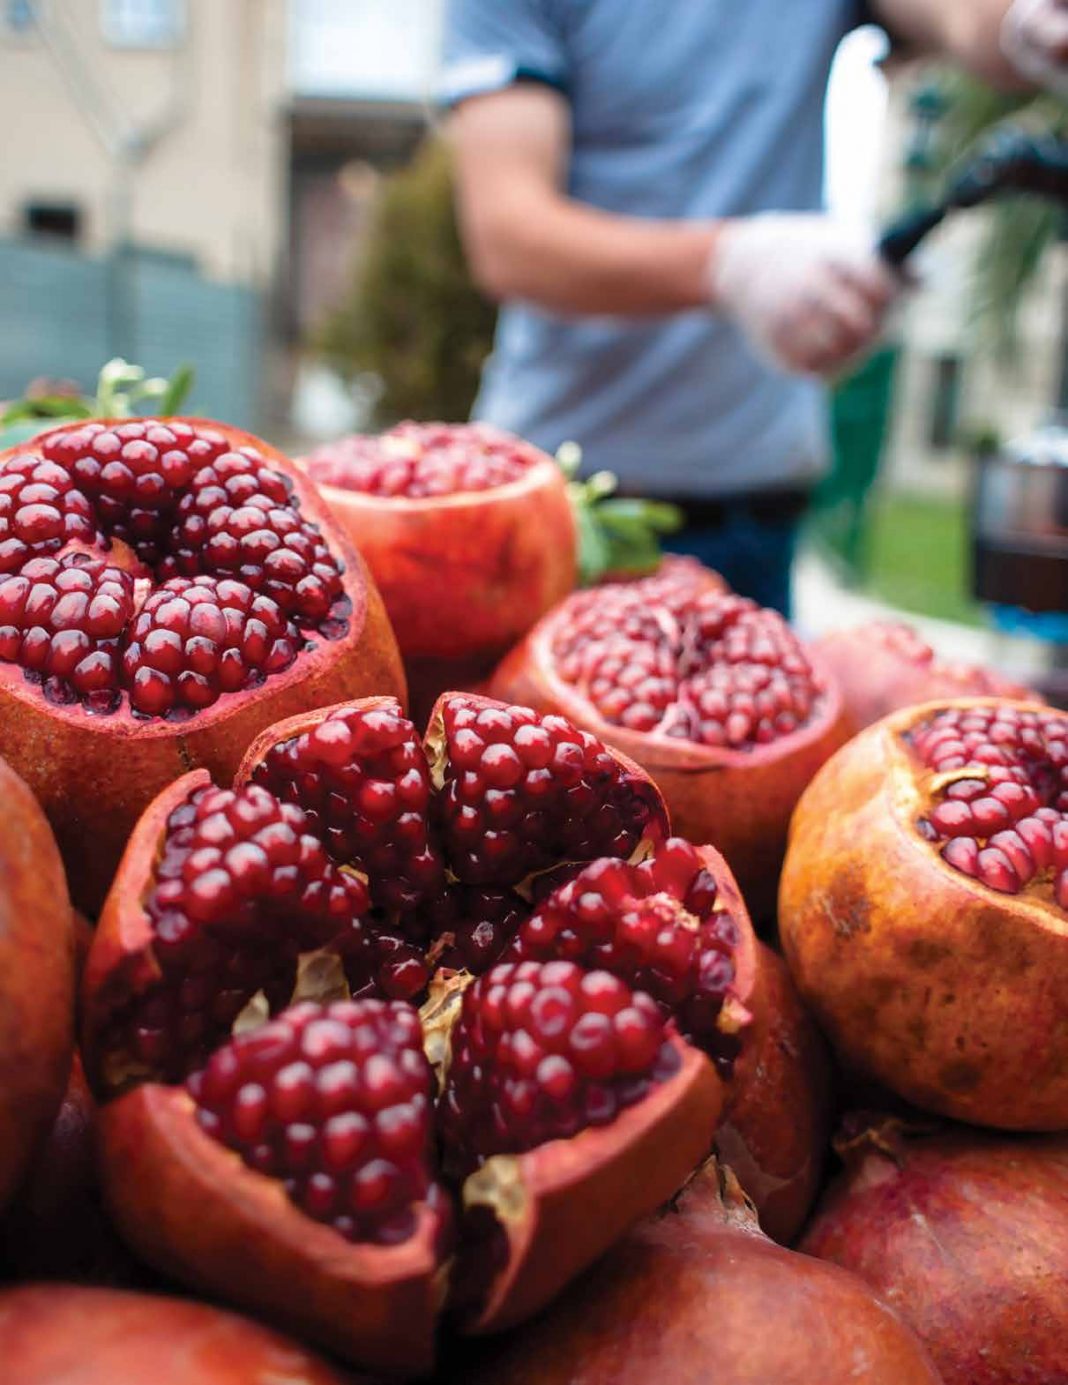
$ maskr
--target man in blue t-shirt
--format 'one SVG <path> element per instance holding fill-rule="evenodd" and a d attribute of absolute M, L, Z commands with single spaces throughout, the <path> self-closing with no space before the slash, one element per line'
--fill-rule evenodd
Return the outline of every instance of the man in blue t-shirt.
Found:
<path fill-rule="evenodd" d="M 449 0 L 443 97 L 452 106 L 461 222 L 471 266 L 482 287 L 505 304 L 475 413 L 553 450 L 567 438 L 581 443 L 588 467 L 614 470 L 628 489 L 679 500 L 689 513 L 685 546 L 721 571 L 739 590 L 786 611 L 796 524 L 827 457 L 825 399 L 817 377 L 836 372 L 874 343 L 899 285 L 865 238 L 821 215 L 823 110 L 830 63 L 843 34 L 867 18 L 884 23 L 909 50 L 946 53 L 997 83 L 1062 82 L 1068 61 L 1068 0 L 598 0 Z"/>

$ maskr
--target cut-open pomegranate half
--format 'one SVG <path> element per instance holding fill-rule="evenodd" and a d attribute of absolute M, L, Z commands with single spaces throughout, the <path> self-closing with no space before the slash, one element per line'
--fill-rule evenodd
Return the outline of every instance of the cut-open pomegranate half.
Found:
<path fill-rule="evenodd" d="M 447 1300 L 470 1331 L 492 1331 L 536 1311 L 633 1221 L 672 1193 L 712 1141 L 725 1094 L 712 1060 L 679 1032 L 670 1003 L 604 968 L 565 960 L 504 960 L 481 974 L 441 973 L 421 1016 L 409 1002 L 422 999 L 441 939 L 433 931 L 453 896 L 494 892 L 526 920 L 537 884 L 607 853 L 638 860 L 666 836 L 664 806 L 647 775 L 563 719 L 461 693 L 441 698 L 423 742 L 393 700 L 379 697 L 306 714 L 269 729 L 252 745 L 232 788 L 215 788 L 202 770 L 179 779 L 146 810 L 130 841 L 90 952 L 83 995 L 86 1064 L 104 1101 L 99 1118 L 105 1191 L 121 1231 L 138 1253 L 167 1273 L 275 1317 L 367 1368 L 414 1372 L 430 1368 L 436 1323 Z M 732 971 L 721 974 L 720 1008 L 737 1031 L 748 1016 L 731 998 Z M 423 1044 L 440 1072 L 439 1093 Z"/>
<path fill-rule="evenodd" d="M 871 621 L 851 629 L 835 631 L 819 638 L 812 646 L 839 685 L 849 723 L 856 732 L 898 709 L 943 698 L 952 699 L 970 696 L 996 696 L 1014 698 L 1035 698 L 1034 692 L 991 669 L 967 663 L 942 659 L 911 625 L 897 621 Z"/>
<path fill-rule="evenodd" d="M 514 436 L 487 425 L 406 422 L 376 437 L 356 435 L 323 446 L 300 463 L 321 489 L 336 518 L 362 553 L 383 595 L 406 664 L 414 705 L 422 716 L 444 688 L 469 687 L 486 677 L 497 660 L 541 615 L 573 589 L 576 579 L 576 532 L 563 473 L 552 458 Z"/>
<path fill-rule="evenodd" d="M 1068 1119 L 1068 715 L 1036 703 L 982 698 L 929 704 L 895 713 L 862 733 L 824 767 L 798 805 L 782 880 L 780 922 L 785 953 L 800 988 L 845 1060 L 919 1106 L 979 1124 L 1018 1129 L 1064 1129 Z"/>
<path fill-rule="evenodd" d="M 0 750 L 36 791 L 57 834 L 76 900 L 94 914 L 103 898 L 125 841 L 144 804 L 177 775 L 199 764 L 222 778 L 232 774 L 248 742 L 262 727 L 307 705 L 378 692 L 403 694 L 404 682 L 394 639 L 374 585 L 307 478 L 275 450 L 242 431 L 204 420 L 168 418 L 81 423 L 58 428 L 0 456 Z"/>
<path fill-rule="evenodd" d="M 846 738 L 839 691 L 777 613 L 715 588 L 708 575 L 677 565 L 643 580 L 608 584 L 575 594 L 542 619 L 496 671 L 488 688 L 495 695 L 564 714 L 641 763 L 658 783 L 668 803 L 674 829 L 689 840 L 714 843 L 725 855 L 758 917 L 770 911 L 790 814 L 811 775 Z"/>

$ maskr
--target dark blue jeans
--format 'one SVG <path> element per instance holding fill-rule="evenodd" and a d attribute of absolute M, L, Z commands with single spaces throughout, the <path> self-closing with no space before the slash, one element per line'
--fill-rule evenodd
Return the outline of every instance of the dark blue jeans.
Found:
<path fill-rule="evenodd" d="M 790 618 L 792 603 L 791 576 L 801 515 L 773 516 L 754 512 L 749 501 L 745 497 L 724 503 L 722 516 L 713 523 L 691 523 L 665 540 L 665 547 L 672 552 L 692 555 L 721 574 L 733 590 Z"/>

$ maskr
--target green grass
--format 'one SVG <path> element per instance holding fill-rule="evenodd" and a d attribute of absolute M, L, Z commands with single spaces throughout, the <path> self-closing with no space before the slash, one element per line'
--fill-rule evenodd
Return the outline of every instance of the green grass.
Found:
<path fill-rule="evenodd" d="M 967 529 L 967 508 L 963 502 L 905 494 L 876 495 L 872 498 L 868 537 L 868 563 L 863 589 L 872 596 L 911 612 L 969 624 L 980 623 L 980 610 L 970 595 L 970 564 Z"/>

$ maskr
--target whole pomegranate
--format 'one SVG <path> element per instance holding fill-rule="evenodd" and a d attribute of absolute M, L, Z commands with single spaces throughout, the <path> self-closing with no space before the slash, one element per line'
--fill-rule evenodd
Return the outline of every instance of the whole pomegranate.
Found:
<path fill-rule="evenodd" d="M 62 864 L 53 835 L 32 793 L 16 773 L 0 760 L 0 938 L 0 1209 L 4 1208 L 23 1178 L 36 1151 L 47 1134 L 63 1098 L 71 1059 L 74 1012 L 75 962 L 74 924 Z"/>
<path fill-rule="evenodd" d="M 416 714 L 422 717 L 445 688 L 469 687 L 483 679 L 502 655 L 547 610 L 574 588 L 576 577 L 576 532 L 563 472 L 553 459 L 520 439 L 488 425 L 405 422 L 376 437 L 357 435 L 327 444 L 301 462 L 368 565 L 382 593 L 406 664 Z"/>
<path fill-rule="evenodd" d="M 1063 1289 L 1068 1275 L 1068 1141 L 1066 1137 L 1005 1138 L 961 1130 L 921 1130 L 885 1120 L 855 1127 L 840 1147 L 846 1169 L 824 1196 L 800 1249 L 856 1272 L 909 1323 L 927 1347 L 946 1385 L 1061 1385 L 1068 1377 L 1068 1300 Z"/>
<path fill-rule="evenodd" d="M 939 1378 L 918 1340 L 892 1310 L 877 1300 L 855 1276 L 777 1246 L 765 1238 L 729 1172 L 721 1189 L 719 1170 L 709 1164 L 688 1184 L 672 1205 L 643 1223 L 547 1313 L 512 1336 L 459 1357 L 453 1379 L 474 1385 L 645 1385 L 656 1382 L 673 1385 L 838 1385 L 938 1385 Z"/>
<path fill-rule="evenodd" d="M 543 618 L 498 668 L 488 686 L 493 695 L 564 714 L 644 765 L 664 793 L 675 830 L 692 841 L 711 842 L 724 853 L 758 919 L 771 913 L 790 814 L 805 784 L 846 737 L 838 691 L 779 615 L 719 589 L 715 575 L 674 564 L 646 579 L 604 585 L 574 594 Z"/>
<path fill-rule="evenodd" d="M 852 629 L 835 631 L 819 638 L 812 646 L 841 689 L 847 719 L 856 732 L 896 710 L 937 699 L 973 696 L 997 696 L 1026 699 L 1036 696 L 1029 689 L 979 665 L 941 660 L 913 626 L 898 621 L 871 621 Z"/>
<path fill-rule="evenodd" d="M 923 1109 L 984 1125 L 1024 1131 L 1068 1128 L 1068 716 L 1039 704 L 995 699 L 961 699 L 898 711 L 860 734 L 825 765 L 797 805 L 782 877 L 779 918 L 783 949 L 801 993 L 844 1060 Z"/>
<path fill-rule="evenodd" d="M 498 1330 L 535 1313 L 637 1219 L 673 1193 L 713 1140 L 740 1034 L 746 1023 L 753 945 L 724 914 L 718 888 L 692 847 L 665 838 L 666 819 L 657 790 L 638 768 L 562 718 L 458 693 L 440 700 L 423 742 L 392 699 L 369 699 L 290 718 L 254 741 L 231 789 L 215 788 L 201 770 L 174 782 L 143 814 L 125 854 L 89 956 L 83 993 L 84 1055 L 98 1092 L 102 1179 L 114 1219 L 134 1250 L 164 1273 L 273 1317 L 366 1368 L 413 1373 L 430 1369 L 436 1321 L 446 1301 L 469 1333 Z M 666 911 L 674 904 L 678 935 L 662 920 L 636 961 L 504 955 L 516 917 L 534 916 L 528 894 L 594 857 L 644 858 L 650 853 Z M 440 972 L 419 1015 L 434 953 L 474 936 L 465 926 L 481 907 L 495 941 L 480 954 L 481 974 Z"/>
<path fill-rule="evenodd" d="M 157 1385 L 346 1385 L 348 1379 L 301 1346 L 256 1323 L 207 1305 L 174 1298 L 91 1287 L 28 1285 L 0 1290 L 0 1359 L 3 1363 L 5 1385 L 60 1385 L 60 1381 L 87 1385 L 131 1385 L 150 1380 Z"/>
<path fill-rule="evenodd" d="M 307 480 L 284 457 L 246 433 L 198 419 L 85 422 L 56 429 L 0 456 L 0 751 L 36 792 L 57 834 L 76 901 L 93 915 L 106 892 L 125 841 L 144 804 L 177 775 L 199 764 L 220 775 L 232 774 L 251 737 L 265 725 L 305 706 L 373 692 L 402 693 L 404 684 L 396 647 L 374 585 Z"/>

